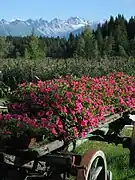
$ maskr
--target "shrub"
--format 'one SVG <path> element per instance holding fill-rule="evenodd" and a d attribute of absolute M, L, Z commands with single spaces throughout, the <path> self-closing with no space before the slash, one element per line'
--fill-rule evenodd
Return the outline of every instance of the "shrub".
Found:
<path fill-rule="evenodd" d="M 0 70 L 2 71 L 3 77 L 3 81 L 5 85 L 9 86 L 12 90 L 16 88 L 18 84 L 25 82 L 35 82 L 35 76 L 39 77 L 42 81 L 50 79 L 58 78 L 60 76 L 67 75 L 71 75 L 79 77 L 86 76 L 94 77 L 97 76 L 102 76 L 106 75 L 111 72 L 114 73 L 120 71 L 125 73 L 129 75 L 135 75 L 135 59 L 133 58 L 110 57 L 109 57 L 108 58 L 98 59 L 92 59 L 88 61 L 87 60 L 82 58 L 60 59 L 36 59 L 37 60 L 32 59 L 32 60 L 20 58 L 21 59 L 6 59 L 0 60 Z"/>

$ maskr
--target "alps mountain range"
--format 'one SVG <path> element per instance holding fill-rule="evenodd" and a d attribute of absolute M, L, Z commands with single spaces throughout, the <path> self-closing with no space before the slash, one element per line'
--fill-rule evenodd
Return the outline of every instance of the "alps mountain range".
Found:
<path fill-rule="evenodd" d="M 102 23 L 100 24 L 104 23 L 104 21 L 98 22 L 100 21 L 94 22 L 90 22 L 78 17 L 70 17 L 69 19 L 65 20 L 61 20 L 56 18 L 50 21 L 47 21 L 42 18 L 35 20 L 29 19 L 25 21 L 20 19 L 9 21 L 3 20 L 5 19 L 0 20 L 0 36 L 10 36 L 8 35 L 15 36 L 25 36 L 30 35 L 34 30 L 34 33 L 38 36 L 42 36 L 55 37 L 59 36 L 60 37 L 68 37 L 71 32 L 76 35 L 77 34 L 82 32 L 84 28 L 84 27 L 89 26 L 93 29 L 96 29 L 97 25 L 97 24 Z"/>

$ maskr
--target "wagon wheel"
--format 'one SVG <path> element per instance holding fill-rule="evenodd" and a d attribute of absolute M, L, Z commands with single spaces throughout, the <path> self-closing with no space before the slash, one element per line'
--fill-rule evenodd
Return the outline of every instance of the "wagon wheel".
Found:
<path fill-rule="evenodd" d="M 134 167 L 135 165 L 135 122 L 133 122 L 133 127 L 131 140 L 130 151 L 129 165 L 130 167 Z"/>
<path fill-rule="evenodd" d="M 76 180 L 107 180 L 107 165 L 105 156 L 103 152 L 99 150 L 96 150 L 92 149 L 94 150 L 90 150 L 82 157 L 81 164 L 79 165 L 86 167 L 83 169 L 79 169 L 78 171 Z"/>

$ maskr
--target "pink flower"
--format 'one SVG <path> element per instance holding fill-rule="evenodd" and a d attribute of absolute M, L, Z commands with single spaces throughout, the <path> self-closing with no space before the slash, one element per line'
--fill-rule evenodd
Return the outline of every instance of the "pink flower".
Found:
<path fill-rule="evenodd" d="M 42 104 L 43 107 L 47 107 L 47 104 L 43 103 L 45 104 Z"/>
<path fill-rule="evenodd" d="M 74 137 L 77 138 L 79 137 L 79 133 L 74 133 Z"/>
<path fill-rule="evenodd" d="M 70 111 L 71 115 L 75 115 L 75 110 L 74 112 L 71 108 Z"/>
<path fill-rule="evenodd" d="M 135 108 L 135 78 L 131 76 L 128 76 L 123 73 L 117 72 L 119 73 L 112 73 L 108 75 L 100 77 L 90 78 L 92 77 L 83 76 L 80 78 L 75 78 L 72 76 L 62 76 L 57 79 L 44 81 L 40 81 L 37 83 L 24 84 L 18 89 L 14 95 L 20 101 L 14 102 L 13 107 L 7 106 L 12 110 L 14 109 L 15 114 L 6 113 L 7 115 L 0 116 L 0 120 L 4 120 L 8 123 L 6 120 L 14 119 L 17 120 L 18 125 L 23 124 L 30 128 L 42 128 L 47 129 L 51 132 L 53 136 L 57 136 L 63 133 L 63 138 L 72 140 L 72 138 L 76 138 L 81 135 L 84 137 L 86 136 L 88 130 L 92 129 L 92 127 L 97 127 L 100 122 L 105 120 L 105 115 L 115 113 L 118 108 L 119 112 L 128 109 Z"/>
<path fill-rule="evenodd" d="M 92 127 L 96 127 L 98 123 L 98 120 L 97 122 L 95 121 L 90 121 L 91 128 Z"/>
<path fill-rule="evenodd" d="M 76 116 L 75 118 L 74 116 L 73 121 L 78 122 Z"/>
<path fill-rule="evenodd" d="M 11 106 L 14 111 L 16 108 L 16 104 L 12 104 Z"/>
<path fill-rule="evenodd" d="M 39 111 L 38 114 L 39 117 L 43 117 L 45 114 L 45 112 L 43 111 Z"/>
<path fill-rule="evenodd" d="M 78 101 L 83 102 L 83 98 L 82 94 L 77 94 L 77 97 Z"/>
<path fill-rule="evenodd" d="M 60 99 L 60 98 L 59 94 L 55 93 L 57 94 L 54 94 L 54 98 L 59 99 Z"/>
<path fill-rule="evenodd" d="M 46 92 L 51 92 L 52 90 L 52 88 L 46 88 Z"/>
<path fill-rule="evenodd" d="M 17 127 L 21 127 L 22 126 L 19 121 L 17 124 Z"/>
<path fill-rule="evenodd" d="M 130 89 L 132 92 L 135 92 L 135 88 L 131 86 Z"/>
<path fill-rule="evenodd" d="M 82 132 L 81 134 L 82 138 L 86 138 L 87 134 L 86 132 Z"/>
<path fill-rule="evenodd" d="M 75 138 L 78 138 L 79 134 L 78 129 L 75 127 L 73 127 L 74 135 Z"/>
<path fill-rule="evenodd" d="M 122 105 L 126 105 L 125 100 L 124 102 L 123 98 L 120 97 L 120 104 Z"/>
<path fill-rule="evenodd" d="M 3 132 L 3 134 L 8 134 L 9 135 L 13 133 L 9 131 L 5 131 L 7 132 Z"/>
<path fill-rule="evenodd" d="M 71 92 L 67 92 L 66 91 L 65 96 L 68 100 L 69 97 L 69 100 L 72 96 L 72 93 Z"/>
<path fill-rule="evenodd" d="M 19 87 L 23 87 L 26 86 L 26 82 L 23 83 L 18 85 Z"/>
<path fill-rule="evenodd" d="M 71 99 L 69 98 L 67 98 L 67 102 L 70 103 L 71 103 Z"/>
<path fill-rule="evenodd" d="M 63 107 L 63 111 L 67 116 L 68 110 L 67 112 L 67 107 L 65 106 Z"/>
<path fill-rule="evenodd" d="M 91 116 L 91 112 L 88 110 L 86 110 L 86 114 L 89 118 Z"/>
<path fill-rule="evenodd" d="M 43 87 L 39 87 L 41 88 L 39 89 L 41 93 L 45 93 L 46 91 L 47 90 Z"/>
<path fill-rule="evenodd" d="M 85 126 L 87 126 L 88 122 L 88 120 L 83 119 L 80 124 L 82 127 Z"/>
<path fill-rule="evenodd" d="M 52 134 L 56 136 L 57 134 L 58 136 L 58 134 L 55 128 L 51 128 L 50 131 L 51 129 Z"/>
<path fill-rule="evenodd" d="M 75 107 L 75 109 L 73 109 L 79 113 L 81 113 L 81 112 L 83 108 L 82 103 L 78 102 L 76 102 Z"/>
<path fill-rule="evenodd" d="M 76 106 L 78 109 L 82 109 L 83 108 L 82 103 L 78 102 L 76 102 Z"/>
<path fill-rule="evenodd" d="M 47 117 L 48 116 L 52 116 L 53 115 L 53 111 L 50 110 L 46 112 Z"/>
<path fill-rule="evenodd" d="M 42 101 L 39 99 L 38 98 L 37 104 L 41 105 L 42 106 L 43 105 L 43 101 Z"/>
<path fill-rule="evenodd" d="M 36 99 L 37 98 L 34 92 L 31 92 L 30 95 L 33 99 Z"/>
<path fill-rule="evenodd" d="M 12 115 L 10 114 L 5 114 L 4 117 L 5 120 L 8 120 L 12 118 Z"/>
<path fill-rule="evenodd" d="M 59 117 L 57 117 L 56 124 L 57 125 L 59 129 L 63 129 L 63 125 Z"/>
<path fill-rule="evenodd" d="M 31 82 L 30 81 L 30 86 L 34 86 L 35 84 Z"/>

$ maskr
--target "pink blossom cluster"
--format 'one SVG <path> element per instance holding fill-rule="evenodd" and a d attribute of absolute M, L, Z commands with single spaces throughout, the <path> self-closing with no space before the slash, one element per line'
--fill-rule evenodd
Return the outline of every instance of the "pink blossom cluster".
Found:
<path fill-rule="evenodd" d="M 85 137 L 90 130 L 94 127 L 98 127 L 99 123 L 105 121 L 105 116 L 109 114 L 113 114 L 130 109 L 135 109 L 135 78 L 131 76 L 126 75 L 120 71 L 116 73 L 112 73 L 106 76 L 98 77 L 93 78 L 91 77 L 84 76 L 80 78 L 77 78 L 70 76 L 61 77 L 57 79 L 44 81 L 40 81 L 36 83 L 24 83 L 19 85 L 18 89 L 12 92 L 12 103 L 8 104 L 9 113 L 5 115 L 1 115 L 0 119 L 8 122 L 7 120 L 12 118 L 16 119 L 18 123 L 23 122 L 29 127 L 38 128 L 44 129 L 45 136 L 61 137 L 66 140 L 81 137 Z"/>

